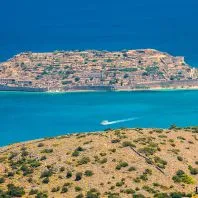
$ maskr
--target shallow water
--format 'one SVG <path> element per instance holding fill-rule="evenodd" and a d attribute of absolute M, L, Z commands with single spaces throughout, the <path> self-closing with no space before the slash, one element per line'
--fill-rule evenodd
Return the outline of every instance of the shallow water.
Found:
<path fill-rule="evenodd" d="M 10 143 L 44 137 L 60 135 L 73 132 L 94 131 L 103 130 L 107 128 L 130 127 L 156 127 L 167 128 L 172 124 L 176 124 L 180 126 L 198 125 L 198 91 L 154 91 L 152 92 L 101 92 L 79 93 L 66 93 L 62 94 L 44 93 L 3 92 L 0 92 L 0 145 L 5 145 Z M 105 126 L 101 122 L 106 123 Z"/>

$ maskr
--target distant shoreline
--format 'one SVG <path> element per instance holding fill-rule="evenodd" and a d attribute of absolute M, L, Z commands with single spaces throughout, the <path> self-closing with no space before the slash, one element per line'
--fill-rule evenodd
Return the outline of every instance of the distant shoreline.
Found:
<path fill-rule="evenodd" d="M 2 92 L 17 92 L 34 93 L 49 93 L 55 94 L 55 93 L 59 94 L 70 93 L 85 93 L 102 92 L 152 92 L 163 91 L 161 92 L 170 91 L 198 91 L 198 87 L 182 88 L 175 88 L 171 87 L 173 88 L 159 88 L 141 89 L 125 89 L 107 90 L 75 90 L 61 91 L 57 90 L 51 91 L 38 91 L 36 87 L 35 90 L 26 90 L 28 89 L 20 90 L 16 89 L 8 90 L 0 90 L 0 94 Z"/>

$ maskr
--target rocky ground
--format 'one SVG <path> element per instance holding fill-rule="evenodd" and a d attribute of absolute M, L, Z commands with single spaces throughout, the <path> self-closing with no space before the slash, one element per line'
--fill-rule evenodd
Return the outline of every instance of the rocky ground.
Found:
<path fill-rule="evenodd" d="M 50 138 L 23 143 L 14 144 L 0 149 L 0 197 L 52 197 L 56 198 L 60 197 L 73 198 L 95 198 L 99 197 L 118 198 L 132 197 L 136 198 L 153 197 L 163 198 L 189 196 L 195 192 L 195 188 L 198 184 L 198 128 L 194 127 L 190 128 L 178 128 L 173 126 L 169 129 L 143 129 L 139 128 L 133 129 L 127 129 L 107 130 L 103 132 L 93 133 L 86 133 Z"/>

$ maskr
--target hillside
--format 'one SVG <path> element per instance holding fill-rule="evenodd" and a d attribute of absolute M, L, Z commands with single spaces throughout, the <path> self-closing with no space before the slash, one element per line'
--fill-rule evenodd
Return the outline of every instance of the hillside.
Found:
<path fill-rule="evenodd" d="M 190 194 L 195 191 L 195 186 L 198 185 L 198 128 L 189 128 L 181 129 L 173 127 L 170 129 L 165 130 L 159 129 L 126 129 L 108 130 L 104 132 L 96 133 L 86 133 L 69 135 L 52 138 L 48 138 L 24 143 L 17 143 L 0 149 L 0 197 L 4 197 L 6 193 L 9 197 L 15 197 L 19 196 L 28 197 L 55 197 L 78 198 L 85 197 L 89 198 L 106 197 L 112 198 L 139 197 L 174 197 L 173 193 L 183 193 Z"/>
<path fill-rule="evenodd" d="M 144 49 L 142 50 L 133 50 L 113 52 L 103 51 L 96 51 L 92 50 L 86 51 L 59 51 L 48 53 L 33 53 L 31 52 L 18 54 L 6 62 L 0 64 L 0 85 L 15 87 L 26 87 L 43 88 L 49 91 L 64 91 L 71 90 L 94 89 L 107 89 L 124 90 L 139 89 L 162 88 L 181 88 L 198 87 L 198 70 L 189 66 L 184 60 L 184 57 L 176 57 L 169 54 L 152 49 Z"/>

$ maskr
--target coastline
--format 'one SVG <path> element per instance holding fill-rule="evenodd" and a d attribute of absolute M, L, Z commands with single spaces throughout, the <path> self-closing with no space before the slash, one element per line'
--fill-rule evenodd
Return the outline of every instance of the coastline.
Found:
<path fill-rule="evenodd" d="M 174 88 L 176 87 L 162 88 L 158 87 L 160 88 L 141 89 L 124 89 L 106 90 L 82 90 L 72 90 L 62 91 L 58 90 L 48 91 L 36 91 L 18 90 L 0 90 L 0 93 L 5 92 L 16 92 L 33 93 L 40 93 L 57 94 L 74 93 L 85 93 L 102 92 L 143 92 L 141 91 L 146 92 L 165 91 L 198 91 L 198 86 L 194 87 L 187 87 L 181 88 L 183 87 Z"/>

